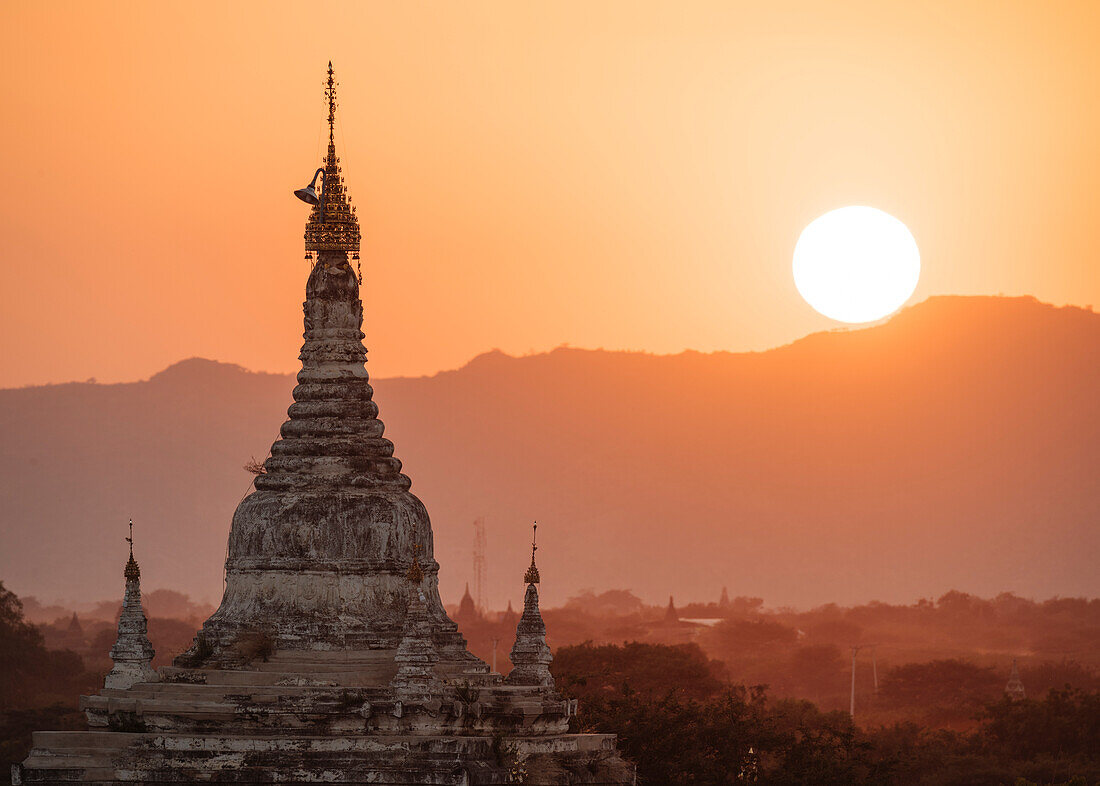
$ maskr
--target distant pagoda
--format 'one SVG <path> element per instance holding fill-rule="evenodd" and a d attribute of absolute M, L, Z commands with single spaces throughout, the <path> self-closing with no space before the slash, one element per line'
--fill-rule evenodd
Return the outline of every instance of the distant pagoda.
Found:
<path fill-rule="evenodd" d="M 1026 698 L 1026 692 L 1020 676 L 1016 659 L 1014 657 L 1009 679 L 1004 690 L 1005 695 L 1011 700 L 1016 701 L 1022 700 Z"/>
<path fill-rule="evenodd" d="M 673 625 L 678 624 L 680 619 L 679 614 L 675 606 L 673 596 L 670 595 L 668 604 L 665 612 L 664 619 L 664 623 Z"/>
<path fill-rule="evenodd" d="M 462 597 L 455 613 L 455 621 L 460 625 L 475 624 L 481 620 L 481 616 L 478 611 L 467 583 Z"/>
<path fill-rule="evenodd" d="M 472 654 L 440 601 L 431 523 L 383 432 L 365 366 L 357 259 L 362 235 L 345 190 L 335 146 L 336 83 L 330 62 L 326 90 L 330 134 L 327 154 L 311 185 L 294 193 L 313 205 L 304 233 L 310 272 L 307 279 L 301 364 L 288 417 L 249 493 L 234 513 L 229 539 L 225 590 L 219 609 L 205 622 L 190 649 L 158 673 L 150 669 L 136 562 L 126 568 L 126 600 L 113 657 L 126 668 L 97 695 L 81 697 L 89 732 L 35 732 L 30 756 L 12 771 L 17 783 L 285 783 L 328 782 L 382 786 L 505 784 L 527 771 L 530 783 L 633 784 L 633 769 L 618 756 L 613 735 L 567 733 L 576 705 L 555 691 L 538 599 L 534 550 L 512 658 L 517 667 L 504 679 Z M 554 772 L 553 780 L 537 780 L 539 773 Z"/>

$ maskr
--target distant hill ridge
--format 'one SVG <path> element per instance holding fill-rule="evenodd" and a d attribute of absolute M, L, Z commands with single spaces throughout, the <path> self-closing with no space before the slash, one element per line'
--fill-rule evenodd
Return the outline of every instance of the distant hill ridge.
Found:
<path fill-rule="evenodd" d="M 565 348 L 519 358 L 488 351 L 458 369 L 423 377 L 374 380 L 381 418 L 434 521 L 444 597 L 457 598 L 470 574 L 471 520 L 486 517 L 491 602 L 519 601 L 531 519 L 539 519 L 546 602 L 559 603 L 582 588 L 628 587 L 652 603 L 671 592 L 686 600 L 714 598 L 724 584 L 732 593 L 764 596 L 770 605 L 912 599 L 952 588 L 989 596 L 1005 589 L 1032 596 L 1098 595 L 1100 426 L 1100 316 L 1086 308 L 1049 306 L 1032 298 L 935 297 L 870 328 L 823 332 L 766 352 L 654 354 Z M 195 358 L 174 364 L 142 383 L 78 383 L 0 390 L 0 579 L 17 592 L 47 598 L 109 597 L 119 592 L 126 520 L 133 516 L 143 577 L 150 588 L 171 587 L 217 602 L 229 517 L 251 482 L 243 463 L 266 455 L 289 406 L 293 375 L 250 372 L 236 365 Z"/>

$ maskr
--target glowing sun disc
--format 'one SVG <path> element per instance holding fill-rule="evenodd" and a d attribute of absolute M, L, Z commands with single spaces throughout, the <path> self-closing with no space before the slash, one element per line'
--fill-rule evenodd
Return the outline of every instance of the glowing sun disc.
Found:
<path fill-rule="evenodd" d="M 794 280 L 799 293 L 816 311 L 834 320 L 849 323 L 860 323 L 878 320 L 897 310 L 912 296 L 920 277 L 920 254 L 914 237 L 901 221 L 878 209 L 862 206 L 849 206 L 830 211 L 817 218 L 803 230 L 795 247 L 793 259 Z"/>

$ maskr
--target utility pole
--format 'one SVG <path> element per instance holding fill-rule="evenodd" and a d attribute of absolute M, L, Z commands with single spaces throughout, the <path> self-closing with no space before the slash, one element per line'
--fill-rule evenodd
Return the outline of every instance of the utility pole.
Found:
<path fill-rule="evenodd" d="M 850 716 L 854 718 L 856 686 L 856 660 L 857 654 L 861 649 L 870 648 L 872 652 L 873 678 L 874 691 L 877 695 L 878 688 L 877 665 L 877 644 L 864 644 L 860 645 L 852 645 L 851 686 L 850 711 Z"/>
<path fill-rule="evenodd" d="M 852 653 L 851 676 L 850 716 L 854 719 L 856 680 L 856 657 L 858 652 L 861 647 L 857 645 L 853 645 L 851 648 Z"/>

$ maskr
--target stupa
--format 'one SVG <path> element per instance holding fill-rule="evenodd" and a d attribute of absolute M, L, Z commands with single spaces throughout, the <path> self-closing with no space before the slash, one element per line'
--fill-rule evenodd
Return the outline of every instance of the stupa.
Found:
<path fill-rule="evenodd" d="M 137 566 L 127 572 L 127 601 L 138 598 L 126 625 L 124 678 L 81 700 L 90 727 L 88 731 L 35 732 L 30 756 L 12 771 L 16 783 L 327 783 L 409 786 L 416 784 L 633 784 L 633 769 L 618 756 L 613 735 L 567 733 L 576 705 L 555 691 L 534 583 L 530 583 L 512 657 L 521 665 L 506 679 L 467 651 L 466 642 L 440 602 L 430 520 L 384 433 L 366 371 L 360 279 L 353 267 L 360 249 L 359 222 L 346 194 L 334 140 L 336 85 L 330 62 L 326 91 L 330 134 L 326 158 L 310 186 L 295 193 L 313 205 L 305 230 L 305 246 L 311 265 L 307 281 L 301 366 L 287 419 L 249 494 L 235 510 L 229 537 L 225 592 L 219 608 L 203 625 L 189 651 L 154 673 L 140 610 Z"/>
<path fill-rule="evenodd" d="M 1004 690 L 1005 695 L 1011 700 L 1016 701 L 1020 701 L 1026 699 L 1026 691 L 1020 676 L 1016 659 L 1014 657 L 1009 679 Z"/>

